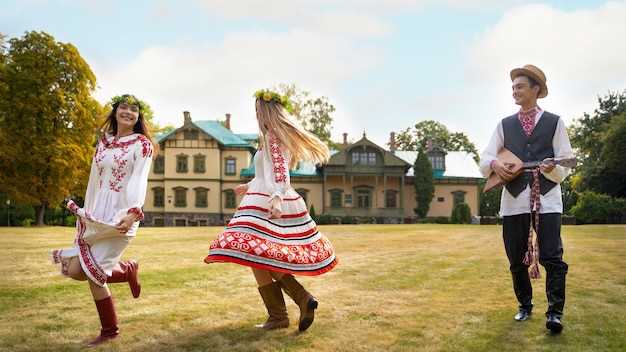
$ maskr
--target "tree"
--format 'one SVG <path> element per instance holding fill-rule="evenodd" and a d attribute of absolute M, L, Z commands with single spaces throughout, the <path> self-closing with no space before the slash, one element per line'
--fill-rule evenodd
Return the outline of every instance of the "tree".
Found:
<path fill-rule="evenodd" d="M 431 120 L 417 122 L 413 128 L 409 128 L 396 134 L 395 144 L 397 149 L 413 151 L 420 150 L 425 150 L 429 141 L 441 148 L 447 151 L 464 151 L 474 155 L 474 160 L 478 163 L 479 156 L 475 146 L 463 132 L 450 132 L 446 126 L 439 122 Z"/>
<path fill-rule="evenodd" d="M 624 114 L 626 114 L 626 90 L 621 93 L 610 92 L 604 97 L 598 97 L 598 106 L 591 115 L 586 113 L 579 119 L 575 120 L 569 130 L 573 147 L 579 160 L 572 186 L 578 192 L 589 190 L 602 193 L 606 193 L 615 196 L 624 196 L 624 177 L 619 178 L 620 173 L 615 166 L 619 167 L 620 153 L 625 154 L 624 145 L 619 143 L 624 140 L 620 137 L 621 126 L 613 127 L 622 123 Z"/>
<path fill-rule="evenodd" d="M 418 154 L 414 164 L 414 183 L 417 207 L 413 210 L 419 218 L 424 218 L 426 217 L 432 200 L 434 196 L 434 192 L 433 175 L 431 163 L 423 149 Z"/>
<path fill-rule="evenodd" d="M 479 196 L 480 200 L 480 216 L 495 216 L 499 213 L 502 187 L 498 187 L 488 192 L 481 192 L 486 182 L 485 178 L 479 182 L 479 188 L 480 192 Z"/>
<path fill-rule="evenodd" d="M 102 113 L 102 106 L 91 96 L 96 86 L 96 79 L 89 66 L 72 44 L 58 42 L 51 36 L 43 32 L 27 32 L 23 37 L 10 39 L 0 79 L 0 111 L 0 181 L 9 197 L 16 201 L 32 204 L 36 210 L 36 224 L 43 225 L 45 209 L 51 204 L 55 205 L 70 194 L 82 193 L 87 179 L 95 140 L 96 120 Z"/>
<path fill-rule="evenodd" d="M 614 197 L 626 197 L 626 112 L 623 112 L 618 116 L 613 117 L 609 126 L 603 137 L 603 146 L 601 152 L 601 159 L 603 163 L 602 175 L 604 176 L 604 180 L 601 184 L 600 190 Z"/>
<path fill-rule="evenodd" d="M 334 148 L 334 143 L 331 139 L 331 127 L 333 119 L 331 114 L 335 112 L 335 107 L 329 102 L 328 98 L 324 96 L 313 98 L 310 92 L 300 90 L 293 84 L 285 84 L 283 83 L 274 88 L 281 94 L 287 96 L 291 100 L 293 108 L 293 114 L 304 129 L 314 134 L 331 148 Z"/>

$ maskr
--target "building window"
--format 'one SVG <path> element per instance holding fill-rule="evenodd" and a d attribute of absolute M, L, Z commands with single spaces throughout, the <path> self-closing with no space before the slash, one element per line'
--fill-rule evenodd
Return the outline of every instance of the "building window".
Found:
<path fill-rule="evenodd" d="M 330 190 L 330 194 L 331 198 L 330 206 L 335 208 L 342 207 L 342 195 L 343 191 L 341 190 L 335 189 L 337 190 Z"/>
<path fill-rule="evenodd" d="M 177 159 L 176 169 L 177 173 L 187 173 L 188 171 L 188 156 L 183 154 L 179 154 L 181 155 L 177 155 L 176 159 Z"/>
<path fill-rule="evenodd" d="M 368 154 L 368 165 L 376 165 L 376 153 L 371 152 L 369 153 Z"/>
<path fill-rule="evenodd" d="M 445 201 L 444 197 L 438 197 L 437 200 L 439 202 L 444 202 Z"/>
<path fill-rule="evenodd" d="M 163 227 L 164 225 L 164 219 L 162 218 L 153 218 L 153 226 L 158 227 Z"/>
<path fill-rule="evenodd" d="M 368 189 L 360 189 L 356 191 L 357 203 L 357 207 L 360 208 L 370 208 L 371 206 L 371 191 Z"/>
<path fill-rule="evenodd" d="M 387 190 L 386 192 L 385 203 L 387 208 L 396 208 L 397 206 L 397 195 L 398 191 L 394 190 Z"/>
<path fill-rule="evenodd" d="M 296 189 L 296 191 L 302 198 L 305 204 L 308 204 L 308 192 L 310 192 L 306 189 L 305 189 L 299 188 L 301 189 Z"/>
<path fill-rule="evenodd" d="M 232 209 L 236 208 L 236 199 L 235 192 L 232 190 L 225 190 L 224 193 L 225 198 L 224 207 L 228 209 Z"/>
<path fill-rule="evenodd" d="M 185 219 L 175 219 L 174 224 L 175 226 L 179 227 L 183 227 L 187 226 L 187 220 Z"/>
<path fill-rule="evenodd" d="M 164 172 L 164 166 L 165 159 L 164 161 L 164 156 L 160 155 L 154 160 L 154 167 L 153 172 L 156 174 L 163 174 Z"/>
<path fill-rule="evenodd" d="M 201 154 L 198 154 L 194 156 L 194 172 L 197 173 L 204 173 L 206 169 L 205 167 L 206 161 L 205 163 L 206 159 L 205 156 Z"/>
<path fill-rule="evenodd" d="M 154 199 L 153 206 L 156 207 L 164 207 L 164 188 L 160 187 L 157 187 L 153 188 Z"/>
<path fill-rule="evenodd" d="M 465 196 L 466 192 L 464 191 L 459 191 L 461 190 L 453 192 L 452 191 L 453 197 L 453 206 L 456 207 L 456 205 L 460 204 L 461 203 L 465 203 Z"/>
<path fill-rule="evenodd" d="M 346 205 L 351 205 L 352 203 L 352 194 L 346 194 L 344 197 L 344 201 Z"/>
<path fill-rule="evenodd" d="M 225 159 L 225 175 L 236 175 L 236 159 L 232 158 L 229 158 Z"/>
<path fill-rule="evenodd" d="M 208 189 L 203 187 L 196 187 L 198 188 L 194 188 L 195 192 L 195 206 L 197 207 L 201 207 L 203 208 L 208 206 Z"/>
<path fill-rule="evenodd" d="M 174 187 L 175 197 L 175 207 L 186 207 L 187 205 L 187 188 L 181 187 L 176 187 L 175 189 Z"/>
<path fill-rule="evenodd" d="M 184 139 L 189 140 L 197 140 L 199 137 L 198 130 L 189 129 L 184 131 Z"/>
<path fill-rule="evenodd" d="M 432 151 L 428 153 L 428 157 L 431 163 L 432 169 L 435 170 L 445 170 L 445 155 L 446 154 L 441 151 L 437 150 L 436 151 Z"/>
<path fill-rule="evenodd" d="M 352 164 L 357 165 L 366 165 L 375 166 L 376 164 L 376 153 L 374 152 L 353 152 L 352 155 Z"/>

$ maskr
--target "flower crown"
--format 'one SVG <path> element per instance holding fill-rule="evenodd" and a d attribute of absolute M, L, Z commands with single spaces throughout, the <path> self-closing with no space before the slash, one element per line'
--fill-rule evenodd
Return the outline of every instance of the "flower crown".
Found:
<path fill-rule="evenodd" d="M 261 99 L 267 102 L 272 101 L 280 105 L 287 111 L 290 113 L 293 113 L 293 106 L 288 96 L 282 95 L 276 92 L 272 91 L 268 89 L 263 89 L 255 92 L 254 96 L 258 99 Z"/>
<path fill-rule="evenodd" d="M 112 106 L 118 106 L 119 104 L 124 103 L 130 105 L 134 105 L 138 107 L 140 111 L 144 111 L 143 110 L 144 107 L 141 101 L 133 95 L 129 94 L 125 94 L 120 96 L 116 96 L 111 99 L 111 102 Z"/>

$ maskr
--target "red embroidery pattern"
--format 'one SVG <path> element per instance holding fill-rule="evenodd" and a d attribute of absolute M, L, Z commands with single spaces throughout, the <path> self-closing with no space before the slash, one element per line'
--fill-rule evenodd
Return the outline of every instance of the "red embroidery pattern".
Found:
<path fill-rule="evenodd" d="M 136 221 L 140 221 L 144 219 L 144 215 L 143 211 L 139 208 L 137 207 L 133 207 L 128 210 L 127 214 L 134 214 L 136 217 Z"/>
<path fill-rule="evenodd" d="M 142 155 L 144 158 L 151 157 L 153 152 L 152 145 L 152 144 L 148 138 L 143 135 L 139 135 L 138 138 L 140 141 L 142 145 Z"/>
<path fill-rule="evenodd" d="M 83 236 L 86 229 L 86 226 L 82 220 L 78 223 L 79 230 L 76 241 L 79 247 L 80 254 L 83 261 L 88 270 L 91 275 L 100 285 L 104 285 L 107 280 L 107 276 L 104 272 L 99 266 L 94 259 L 90 250 L 90 246 L 83 240 Z"/>
<path fill-rule="evenodd" d="M 126 175 L 127 174 L 124 170 L 129 160 L 124 159 L 124 158 L 128 152 L 128 146 L 122 146 L 120 155 L 113 155 L 115 165 L 112 170 L 111 178 L 109 181 L 109 185 L 110 189 L 116 192 L 120 192 L 122 188 L 121 183 Z"/>
<path fill-rule="evenodd" d="M 534 107 L 525 112 L 520 110 L 518 114 L 518 118 L 526 135 L 530 137 L 535 126 L 535 118 L 539 111 L 539 107 Z"/>
<path fill-rule="evenodd" d="M 215 240 L 211 244 L 210 249 L 227 249 L 234 250 L 248 254 L 248 255 L 276 260 L 286 263 L 309 264 L 317 264 L 322 262 L 333 255 L 333 247 L 327 239 L 323 237 L 309 244 L 303 245 L 287 245 L 276 243 L 253 234 L 238 232 L 227 232 L 222 234 Z"/>
<path fill-rule="evenodd" d="M 271 196 L 269 194 L 256 192 L 247 192 L 246 195 L 254 195 L 267 197 Z M 293 201 L 301 199 L 300 195 L 296 197 L 292 198 L 283 198 L 282 201 Z"/>
<path fill-rule="evenodd" d="M 287 172 L 285 165 L 285 159 L 280 149 L 280 144 L 278 139 L 273 135 L 270 139 L 270 151 L 273 165 L 273 169 L 275 174 L 275 182 L 286 182 L 287 178 L 286 174 Z"/>

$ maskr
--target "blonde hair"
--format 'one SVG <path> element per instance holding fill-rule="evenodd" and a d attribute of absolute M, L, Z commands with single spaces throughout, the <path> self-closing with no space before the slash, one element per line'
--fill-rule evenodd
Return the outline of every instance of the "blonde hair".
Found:
<path fill-rule="evenodd" d="M 299 161 L 309 161 L 318 164 L 323 164 L 327 162 L 330 156 L 329 148 L 321 140 L 311 133 L 305 130 L 294 121 L 282 105 L 272 100 L 256 99 L 256 111 L 260 132 L 260 145 L 269 150 L 269 133 L 277 138 L 280 142 L 290 153 L 289 167 L 293 169 Z"/>

